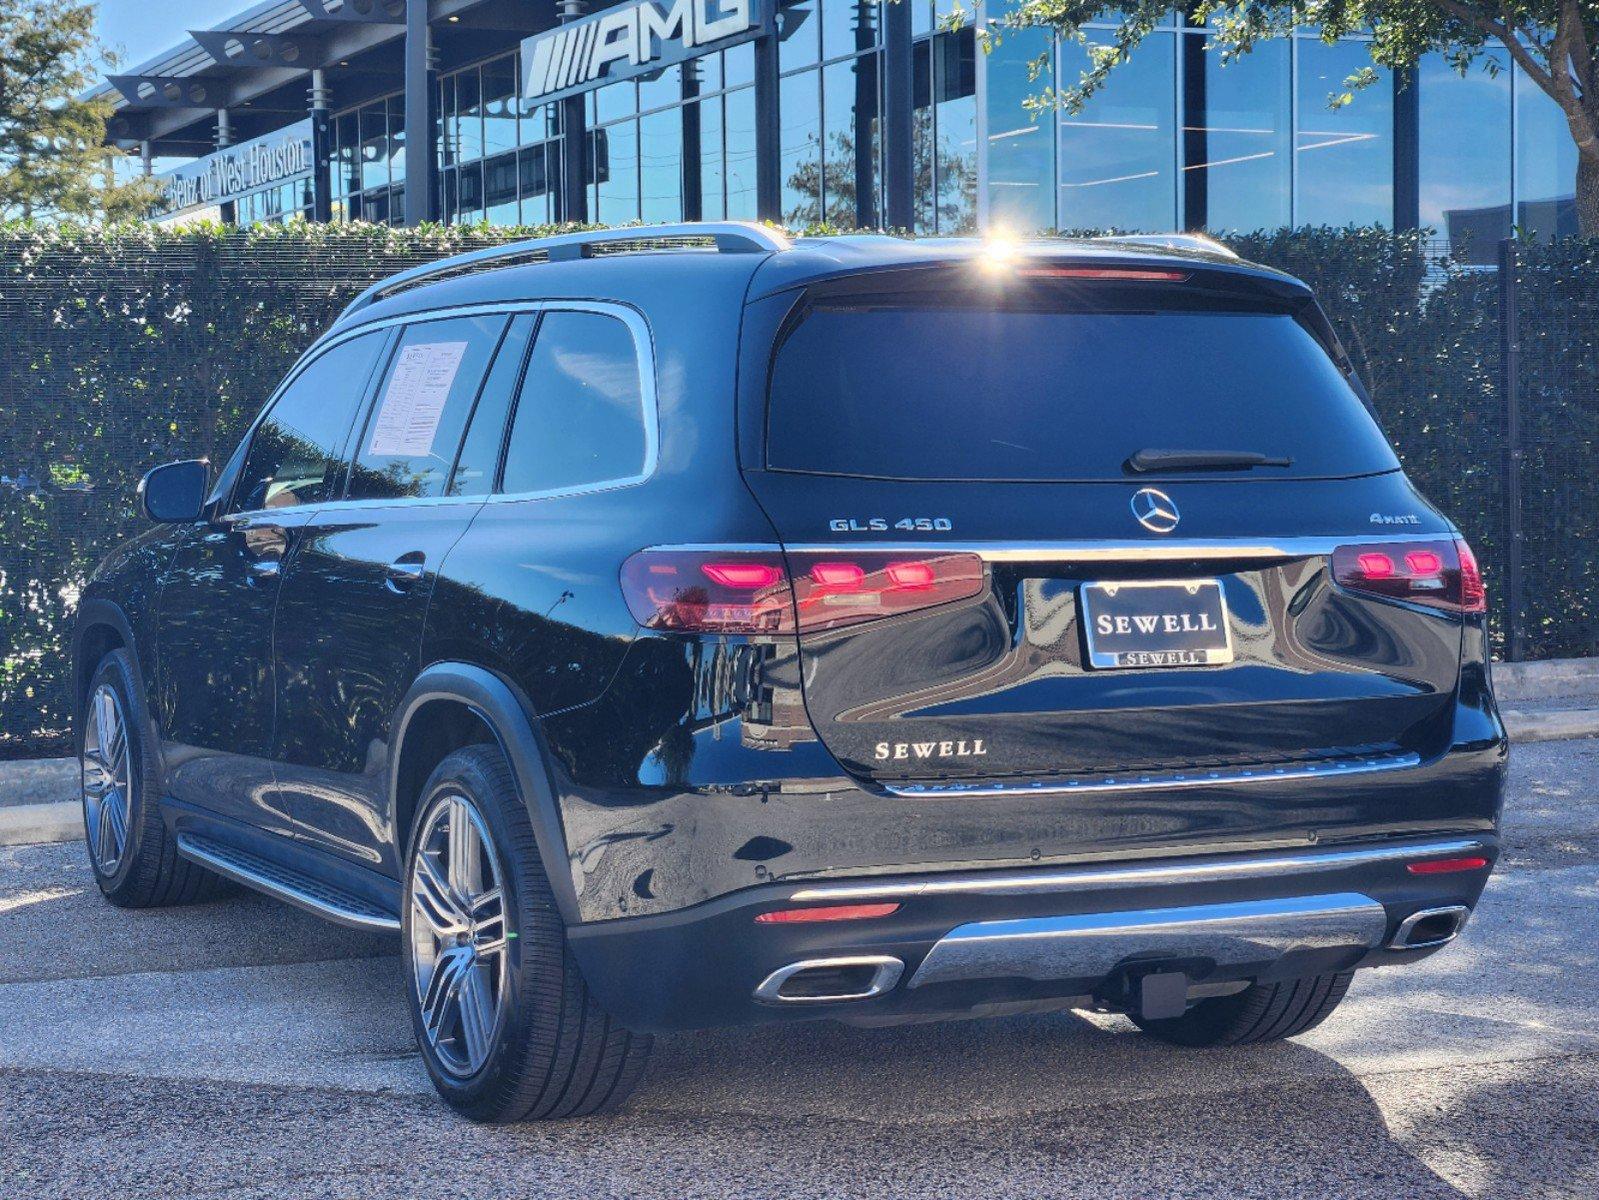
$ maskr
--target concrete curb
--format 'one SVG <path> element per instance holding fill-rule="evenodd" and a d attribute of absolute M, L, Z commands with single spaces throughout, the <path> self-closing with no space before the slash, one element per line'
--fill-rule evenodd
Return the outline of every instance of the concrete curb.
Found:
<path fill-rule="evenodd" d="M 1599 736 L 1599 710 L 1589 709 L 1533 711 L 1507 709 L 1501 711 L 1501 716 L 1512 741 L 1521 743 L 1555 741 Z"/>
<path fill-rule="evenodd" d="M 58 802 L 8 806 L 0 809 L 0 846 L 73 841 L 83 837 L 83 820 L 81 804 L 77 801 Z"/>

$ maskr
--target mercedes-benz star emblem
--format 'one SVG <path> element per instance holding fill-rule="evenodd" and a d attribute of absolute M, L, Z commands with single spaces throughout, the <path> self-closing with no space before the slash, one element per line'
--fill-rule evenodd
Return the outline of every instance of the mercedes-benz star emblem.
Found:
<path fill-rule="evenodd" d="M 1158 534 L 1168 533 L 1175 529 L 1180 519 L 1178 508 L 1168 495 L 1156 488 L 1144 487 L 1134 494 L 1131 501 L 1132 512 L 1136 518 L 1146 529 Z"/>

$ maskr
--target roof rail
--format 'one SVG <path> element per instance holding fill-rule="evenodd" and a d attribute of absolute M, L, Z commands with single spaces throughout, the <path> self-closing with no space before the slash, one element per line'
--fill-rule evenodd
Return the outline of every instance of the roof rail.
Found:
<path fill-rule="evenodd" d="M 1173 232 L 1160 234 L 1105 235 L 1091 239 L 1097 242 L 1113 242 L 1162 247 L 1177 250 L 1196 250 L 1221 255 L 1235 259 L 1240 258 L 1237 253 L 1219 241 L 1206 235 L 1186 232 Z"/>
<path fill-rule="evenodd" d="M 635 243 L 640 250 L 668 249 L 672 243 L 707 244 L 718 253 L 777 253 L 791 248 L 788 238 L 777 230 L 751 222 L 690 222 L 613 228 L 523 240 L 461 254 L 405 270 L 380 281 L 359 294 L 341 313 L 340 320 L 394 292 L 420 285 L 436 276 L 443 277 L 470 272 L 497 263 L 509 265 L 518 260 L 565 261 L 596 257 L 611 247 L 610 253 L 626 253 Z"/>

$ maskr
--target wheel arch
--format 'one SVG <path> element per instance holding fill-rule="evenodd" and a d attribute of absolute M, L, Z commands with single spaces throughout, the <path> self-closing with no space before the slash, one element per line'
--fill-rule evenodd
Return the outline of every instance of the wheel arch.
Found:
<path fill-rule="evenodd" d="M 135 680 L 141 691 L 140 700 L 148 704 L 145 673 L 139 647 L 126 614 L 115 603 L 99 598 L 85 601 L 80 609 L 73 633 L 72 652 L 72 716 L 74 732 L 79 727 L 90 681 L 96 668 L 108 653 L 119 648 L 127 649 L 135 672 Z"/>
<path fill-rule="evenodd" d="M 459 739 L 481 727 L 503 752 L 530 817 L 540 858 L 562 919 L 569 927 L 579 922 L 578 904 L 558 801 L 544 746 L 538 734 L 530 703 L 511 683 L 486 668 L 467 663 L 441 662 L 425 668 L 400 702 L 394 724 L 393 751 L 390 756 L 388 790 L 398 859 L 403 862 L 419 789 L 439 759 L 431 751 L 442 745 L 470 744 Z"/>

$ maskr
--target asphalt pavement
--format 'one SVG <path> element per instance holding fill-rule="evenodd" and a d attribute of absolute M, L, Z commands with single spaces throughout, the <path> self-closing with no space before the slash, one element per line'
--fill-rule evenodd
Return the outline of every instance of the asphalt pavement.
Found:
<path fill-rule="evenodd" d="M 128 913 L 100 901 L 77 845 L 0 847 L 0 1200 L 105 1197 L 818 1197 L 1383 1197 L 1599 1197 L 1599 780 L 1599 739 L 1516 748 L 1505 865 L 1460 942 L 1414 968 L 1363 973 L 1328 1024 L 1291 1043 L 1236 1050 L 1182 1051 L 1143 1039 L 1120 1017 L 1044 1016 L 869 1030 L 823 1024 L 663 1037 L 633 1103 L 617 1117 L 544 1126 L 479 1128 L 451 1116 L 434 1098 L 411 1042 L 394 939 L 345 931 L 247 893 L 194 908 Z"/>

